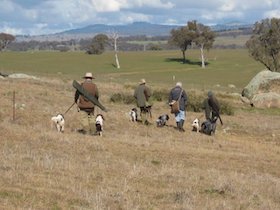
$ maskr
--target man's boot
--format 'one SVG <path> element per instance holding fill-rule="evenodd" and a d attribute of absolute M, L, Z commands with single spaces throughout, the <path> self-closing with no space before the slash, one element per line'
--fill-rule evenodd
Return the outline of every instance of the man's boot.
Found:
<path fill-rule="evenodd" d="M 184 127 L 183 129 L 184 124 L 184 120 L 180 120 L 179 124 L 180 122 L 180 130 L 181 132 L 185 132 Z"/>
<path fill-rule="evenodd" d="M 142 111 L 140 114 L 142 122 L 142 124 L 146 125 L 147 124 L 147 120 L 146 113 Z"/>
<path fill-rule="evenodd" d="M 180 130 L 180 122 L 176 122 L 177 127 L 174 129 L 179 130 Z"/>

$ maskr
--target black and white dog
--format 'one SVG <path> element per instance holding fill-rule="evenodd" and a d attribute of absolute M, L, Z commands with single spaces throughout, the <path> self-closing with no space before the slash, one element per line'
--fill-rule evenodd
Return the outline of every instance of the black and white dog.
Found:
<path fill-rule="evenodd" d="M 198 133 L 199 131 L 200 133 L 200 122 L 198 118 L 196 118 L 192 123 L 192 131 L 194 131 Z"/>
<path fill-rule="evenodd" d="M 102 136 L 103 130 L 103 121 L 105 120 L 103 115 L 101 114 L 97 114 L 95 122 L 96 130 L 96 135 Z"/>
<path fill-rule="evenodd" d="M 52 117 L 51 120 L 53 123 L 51 124 L 55 125 L 56 128 L 58 132 L 62 132 L 62 133 L 64 132 L 65 120 L 63 115 L 61 114 L 57 114 L 57 115 Z"/>
<path fill-rule="evenodd" d="M 138 118 L 137 108 L 132 108 L 129 113 L 130 118 L 132 122 L 137 122 Z"/>
<path fill-rule="evenodd" d="M 215 118 L 211 120 L 207 120 L 202 123 L 201 126 L 200 132 L 208 135 L 214 135 L 216 130 L 216 124 L 217 118 Z"/>
<path fill-rule="evenodd" d="M 165 126 L 167 122 L 169 119 L 169 115 L 168 114 L 164 114 L 164 115 L 159 116 L 157 120 L 156 121 L 157 127 L 161 127 Z"/>

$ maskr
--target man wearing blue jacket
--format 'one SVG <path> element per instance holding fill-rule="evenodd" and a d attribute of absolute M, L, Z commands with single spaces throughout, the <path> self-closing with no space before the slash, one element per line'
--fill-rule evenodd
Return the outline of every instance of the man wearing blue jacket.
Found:
<path fill-rule="evenodd" d="M 171 89 L 169 96 L 169 103 L 173 101 L 175 101 L 179 100 L 179 112 L 175 113 L 174 113 L 177 126 L 177 128 L 180 132 L 184 132 L 185 131 L 184 128 L 183 128 L 186 116 L 187 97 L 185 90 L 183 90 L 181 82 L 177 82 L 175 87 Z"/>

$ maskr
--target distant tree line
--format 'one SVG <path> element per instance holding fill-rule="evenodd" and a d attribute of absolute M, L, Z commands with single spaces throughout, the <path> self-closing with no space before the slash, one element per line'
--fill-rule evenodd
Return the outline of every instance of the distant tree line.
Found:
<path fill-rule="evenodd" d="M 87 51 L 93 40 L 89 38 L 87 39 L 74 40 L 64 41 L 34 41 L 36 40 L 16 42 L 16 41 L 9 44 L 5 49 L 12 51 L 18 51 L 41 50 L 52 50 L 64 52 L 69 51 Z M 149 37 L 138 39 L 138 37 L 133 36 L 131 37 L 120 37 L 118 46 L 120 51 L 132 51 L 155 50 L 172 50 L 177 49 L 177 47 L 169 44 L 167 42 L 170 38 L 167 36 L 161 36 Z M 217 44 L 213 43 L 213 48 L 222 49 L 228 49 L 245 48 L 245 45 L 243 46 L 236 44 Z M 113 46 L 105 46 L 105 50 L 113 50 Z M 139 41 L 139 43 L 130 43 L 130 41 Z M 145 44 L 140 42 L 142 41 L 148 42 Z"/>
<path fill-rule="evenodd" d="M 15 36 L 10 37 L 9 34 L 3 34 L 1 39 L 0 35 L 0 42 L 4 37 L 5 42 L 5 46 L 0 44 L 0 50 L 20 51 L 39 50 L 51 50 L 64 52 L 69 51 L 84 51 L 90 54 L 99 54 L 105 51 L 110 50 L 114 50 L 113 46 L 107 43 L 108 40 L 104 40 L 103 46 L 101 50 L 95 50 L 98 46 L 98 36 L 103 34 L 98 34 L 92 38 L 75 39 L 71 39 L 66 41 L 37 41 L 33 40 L 29 41 L 19 41 L 18 40 L 11 38 Z M 141 35 L 137 36 L 120 36 L 118 39 L 118 51 L 132 51 L 155 50 L 173 50 L 178 48 L 170 43 L 168 43 L 171 35 L 167 36 L 152 36 Z M 217 37 L 222 36 L 229 36 L 236 37 L 240 35 L 245 35 L 252 34 L 252 29 L 243 28 L 236 30 L 231 30 L 219 31 L 215 33 Z M 246 45 L 242 46 L 235 44 L 226 45 L 224 44 L 216 44 L 214 43 L 212 47 L 214 48 L 229 49 L 244 48 Z M 197 48 L 197 46 L 192 46 L 193 48 Z M 92 43 L 95 42 L 95 44 Z"/>

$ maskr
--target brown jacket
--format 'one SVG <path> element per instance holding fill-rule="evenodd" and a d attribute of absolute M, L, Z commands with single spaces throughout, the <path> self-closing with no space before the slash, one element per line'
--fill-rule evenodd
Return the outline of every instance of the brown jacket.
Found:
<path fill-rule="evenodd" d="M 82 110 L 90 112 L 94 111 L 94 109 L 95 105 L 86 98 L 84 96 L 80 95 L 79 95 L 78 91 L 76 91 L 75 96 L 75 100 L 77 103 L 79 108 Z M 92 83 L 92 81 L 87 81 L 87 80 L 80 85 L 86 90 L 93 96 L 94 96 L 98 99 L 99 98 L 99 94 L 98 89 L 96 85 L 97 84 Z"/>

